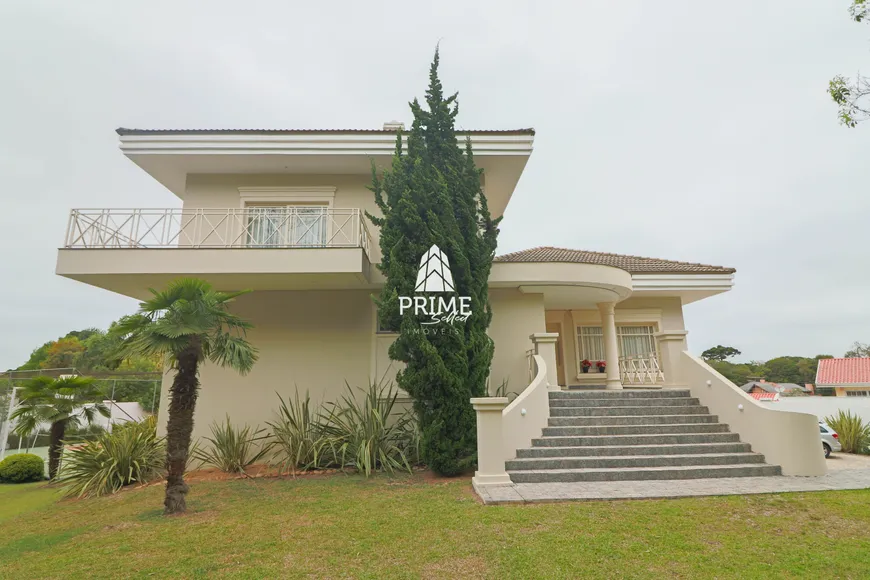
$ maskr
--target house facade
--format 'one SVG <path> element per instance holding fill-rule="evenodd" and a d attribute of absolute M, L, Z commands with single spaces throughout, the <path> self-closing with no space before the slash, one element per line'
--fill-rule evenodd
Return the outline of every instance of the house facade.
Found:
<path fill-rule="evenodd" d="M 369 186 L 372 163 L 381 168 L 389 167 L 400 125 L 390 122 L 378 130 L 118 130 L 122 153 L 181 199 L 180 209 L 72 209 L 64 245 L 58 252 L 57 274 L 140 300 L 180 275 L 202 277 L 221 290 L 252 289 L 233 304 L 233 311 L 255 324 L 248 337 L 260 350 L 260 360 L 246 377 L 208 364 L 201 370 L 202 389 L 196 411 L 194 437 L 207 433 L 208 424 L 229 414 L 236 423 L 262 424 L 273 417 L 280 395 L 308 391 L 314 401 L 336 401 L 345 387 L 392 379 L 397 369 L 387 352 L 396 335 L 379 328 L 373 297 L 385 282 L 375 265 L 381 260 L 377 231 L 364 215 L 379 213 Z M 553 388 L 585 387 L 662 389 L 686 386 L 690 372 L 683 354 L 687 349 L 683 305 L 727 292 L 733 285 L 734 269 L 709 265 L 551 247 L 538 247 L 497 256 L 489 280 L 493 318 L 489 332 L 496 346 L 489 379 L 491 390 L 505 383 L 509 391 L 521 392 L 534 380 L 536 347 L 530 336 L 549 336 L 553 343 L 548 379 Z M 491 213 L 498 218 L 506 209 L 532 151 L 535 135 L 532 129 L 460 132 L 459 139 L 470 137 Z M 160 423 L 164 425 L 169 375 L 162 390 Z M 748 403 L 755 402 L 731 385 Z"/>
<path fill-rule="evenodd" d="M 836 358 L 819 360 L 816 378 L 816 388 L 830 390 L 837 396 L 866 397 L 870 396 L 870 358 L 859 358 Z"/>

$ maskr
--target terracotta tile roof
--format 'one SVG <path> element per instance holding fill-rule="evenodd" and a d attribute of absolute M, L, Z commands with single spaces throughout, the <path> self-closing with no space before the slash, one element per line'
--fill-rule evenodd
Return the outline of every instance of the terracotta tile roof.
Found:
<path fill-rule="evenodd" d="M 870 383 L 870 358 L 835 358 L 833 359 L 823 359 L 819 360 L 816 381 L 816 385 Z"/>
<path fill-rule="evenodd" d="M 765 392 L 763 393 L 748 393 L 749 396 L 757 400 L 762 401 L 779 401 L 780 395 L 777 393 L 771 393 Z"/>
<path fill-rule="evenodd" d="M 735 273 L 736 269 L 703 264 L 666 260 L 644 257 L 550 247 L 537 247 L 530 249 L 511 253 L 496 257 L 495 262 L 564 262 L 593 264 L 610 266 L 622 269 L 634 274 L 650 273 L 719 274 Z"/>
<path fill-rule="evenodd" d="M 142 129 L 121 127 L 116 129 L 116 133 L 121 136 L 130 135 L 161 135 L 184 134 L 307 134 L 311 135 L 332 134 L 385 134 L 396 133 L 397 129 Z M 519 129 L 499 130 L 459 130 L 455 133 L 462 135 L 468 134 L 477 135 L 535 135 L 535 130 L 531 128 L 523 128 Z"/>

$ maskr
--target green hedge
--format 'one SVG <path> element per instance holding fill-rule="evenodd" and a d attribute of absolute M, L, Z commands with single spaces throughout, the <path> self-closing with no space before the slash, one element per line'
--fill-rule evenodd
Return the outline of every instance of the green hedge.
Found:
<path fill-rule="evenodd" d="M 0 482 L 7 483 L 23 483 L 43 480 L 45 467 L 43 459 L 37 455 L 24 453 L 7 456 L 0 464 Z"/>

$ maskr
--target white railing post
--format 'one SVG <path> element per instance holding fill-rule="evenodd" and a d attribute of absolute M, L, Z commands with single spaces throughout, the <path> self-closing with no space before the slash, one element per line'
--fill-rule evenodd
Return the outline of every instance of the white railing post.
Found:
<path fill-rule="evenodd" d="M 504 397 L 487 397 L 485 398 L 472 398 L 470 401 L 476 413 L 477 429 L 478 468 L 472 480 L 474 486 L 510 485 L 511 481 L 505 470 L 504 441 L 502 421 L 504 408 L 508 405 L 508 399 Z"/>

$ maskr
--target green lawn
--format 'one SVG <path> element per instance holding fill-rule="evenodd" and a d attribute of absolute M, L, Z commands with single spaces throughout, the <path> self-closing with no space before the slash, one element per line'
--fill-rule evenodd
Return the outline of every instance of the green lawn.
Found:
<path fill-rule="evenodd" d="M 870 567 L 870 490 L 714 498 L 484 507 L 472 495 L 468 481 L 433 482 L 417 478 L 326 477 L 193 483 L 188 516 L 167 519 L 161 515 L 162 487 L 155 486 L 95 500 L 50 502 L 53 494 L 42 485 L 0 486 L 0 506 L 24 504 L 17 516 L 0 511 L 0 578 L 216 577 L 239 578 L 291 577 L 416 578 L 502 577 L 736 578 L 807 577 L 866 578 Z"/>

